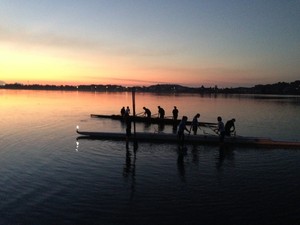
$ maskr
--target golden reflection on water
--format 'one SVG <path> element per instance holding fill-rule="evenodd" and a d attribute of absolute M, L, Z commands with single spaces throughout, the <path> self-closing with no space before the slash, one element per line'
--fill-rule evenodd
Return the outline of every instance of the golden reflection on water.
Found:
<path fill-rule="evenodd" d="M 298 205 L 299 193 L 299 152 L 286 150 L 258 150 L 250 148 L 229 148 L 224 152 L 217 148 L 203 145 L 195 146 L 189 145 L 183 155 L 176 145 L 145 143 L 139 145 L 139 149 L 135 155 L 133 144 L 127 150 L 124 142 L 82 140 L 77 142 L 76 125 L 80 125 L 80 129 L 103 130 L 113 129 L 120 131 L 122 123 L 105 119 L 92 119 L 90 113 L 109 114 L 118 114 L 122 106 L 131 106 L 131 93 L 102 93 L 80 92 L 0 90 L 0 128 L 0 149 L 1 171 L 0 184 L 2 189 L 0 193 L 2 214 L 0 224 L 36 224 L 44 219 L 54 224 L 64 221 L 71 223 L 89 224 L 106 218 L 106 224 L 120 224 L 124 221 L 128 221 L 129 215 L 145 223 L 158 224 L 162 221 L 159 217 L 170 218 L 169 224 L 199 221 L 212 217 L 211 224 L 217 224 L 232 219 L 231 224 L 241 224 L 245 219 L 252 220 L 253 224 L 261 222 L 261 214 L 266 215 L 263 222 L 284 223 L 290 218 L 299 221 Z M 217 115 L 222 115 L 225 121 L 233 116 L 237 119 L 237 128 L 238 134 L 252 135 L 261 132 L 270 136 L 289 137 L 294 134 L 299 139 L 299 105 L 295 104 L 245 98 L 232 98 L 192 95 L 158 95 L 137 93 L 137 113 L 146 105 L 156 114 L 157 105 L 164 107 L 168 117 L 174 105 L 178 106 L 180 113 L 192 117 L 195 113 L 200 112 L 202 121 L 215 121 Z M 278 211 L 278 201 L 284 206 Z M 256 200 L 261 198 L 260 205 Z M 185 221 L 177 221 L 183 217 Z"/>
<path fill-rule="evenodd" d="M 293 137 L 299 132 L 297 124 L 300 124 L 300 107 L 291 100 L 287 101 L 282 100 L 278 101 L 272 100 L 248 98 L 239 96 L 224 96 L 208 95 L 206 96 L 186 94 L 177 95 L 173 94 L 164 94 L 136 93 L 136 113 L 142 113 L 144 105 L 152 111 L 152 115 L 158 113 L 158 105 L 165 109 L 166 116 L 171 117 L 174 105 L 179 109 L 179 119 L 184 115 L 189 116 L 189 121 L 197 113 L 201 114 L 200 121 L 211 122 L 216 122 L 217 116 L 222 116 L 224 122 L 232 118 L 236 118 L 236 124 L 238 135 L 264 136 L 272 137 L 274 134 L 279 137 Z M 63 123 L 69 123 L 74 131 L 78 118 L 82 121 L 91 121 L 90 114 L 119 114 L 122 106 L 129 106 L 132 112 L 132 93 L 79 92 L 69 91 L 43 91 L 21 90 L 0 90 L 0 100 L 1 106 L 0 119 L 3 128 L 9 129 L 13 126 L 23 128 L 26 126 L 31 127 L 56 126 L 52 124 Z M 106 121 L 97 122 L 94 119 L 94 124 L 98 124 L 98 128 L 106 129 L 110 129 L 111 124 Z"/>
<path fill-rule="evenodd" d="M 35 112 L 42 113 L 46 116 L 49 115 L 54 111 L 58 111 L 67 108 L 71 111 L 85 111 L 89 114 L 93 113 L 106 114 L 119 114 L 122 106 L 129 106 L 132 113 L 132 97 L 131 93 L 103 93 L 81 92 L 53 91 L 41 91 L 19 90 L 1 90 L 1 96 L 0 94 L 2 108 L 7 114 L 20 112 L 37 113 Z M 209 118 L 214 120 L 219 114 L 226 113 L 228 107 L 233 109 L 237 106 L 234 100 L 231 102 L 227 100 L 226 103 L 215 98 L 199 98 L 199 95 L 157 95 L 141 93 L 136 93 L 136 114 L 143 112 L 144 105 L 152 111 L 152 114 L 157 114 L 159 105 L 160 106 L 165 109 L 166 116 L 171 117 L 173 108 L 175 105 L 179 110 L 179 115 L 181 116 L 185 115 L 191 117 L 199 112 L 202 119 Z M 214 112 L 214 116 L 212 118 L 212 112 Z"/>

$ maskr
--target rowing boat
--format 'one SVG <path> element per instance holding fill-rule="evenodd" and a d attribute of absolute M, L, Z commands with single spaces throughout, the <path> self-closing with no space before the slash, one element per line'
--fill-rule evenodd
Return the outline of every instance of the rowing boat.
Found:
<path fill-rule="evenodd" d="M 293 148 L 300 149 L 300 142 L 281 141 L 277 141 L 267 138 L 266 138 L 235 136 L 225 137 L 224 143 L 229 145 L 261 147 L 280 148 Z M 178 138 L 176 134 L 168 133 L 154 133 L 138 132 L 134 135 L 132 134 L 128 139 L 129 141 L 138 140 L 136 141 L 155 142 L 164 142 L 179 143 Z M 79 138 L 114 140 L 121 140 L 125 141 L 126 137 L 125 133 L 115 132 L 97 132 L 81 131 L 77 128 L 76 132 L 81 135 Z M 220 144 L 219 136 L 207 134 L 201 135 L 186 135 L 185 142 L 189 144 Z"/>
<path fill-rule="evenodd" d="M 150 118 L 142 116 L 130 116 L 131 120 L 137 122 L 141 122 L 155 124 L 175 125 L 178 125 L 180 121 L 181 120 L 176 120 L 174 121 L 173 119 L 167 118 L 162 119 L 157 117 L 152 117 Z M 89 115 L 93 118 L 105 118 L 110 119 L 123 121 L 124 119 L 124 117 L 120 115 L 108 115 L 94 114 Z M 202 126 L 214 126 L 218 125 L 216 123 L 206 122 L 199 122 L 199 125 Z M 191 125 L 192 123 L 191 121 L 187 121 L 186 125 Z"/>

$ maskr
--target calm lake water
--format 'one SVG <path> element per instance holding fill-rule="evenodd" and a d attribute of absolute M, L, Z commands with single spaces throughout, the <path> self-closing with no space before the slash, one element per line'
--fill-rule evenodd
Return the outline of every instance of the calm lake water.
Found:
<path fill-rule="evenodd" d="M 131 143 L 128 152 L 123 141 L 95 140 L 77 140 L 75 129 L 78 124 L 82 130 L 105 131 L 120 131 L 125 133 L 124 125 L 117 121 L 90 118 L 90 113 L 107 114 L 118 114 L 122 106 L 132 106 L 132 93 L 99 93 L 40 91 L 0 90 L 0 120 L 1 124 L 0 141 L 0 224 L 152 224 L 240 224 L 300 224 L 300 149 L 273 149 L 234 147 L 221 151 L 218 146 L 202 145 L 187 145 L 187 152 L 181 152 L 176 144 L 139 143 L 136 153 Z M 150 107 L 153 114 L 157 113 L 157 105 L 162 106 L 166 111 L 166 116 L 170 116 L 174 105 L 178 106 L 180 117 L 185 114 L 191 119 L 197 112 L 201 114 L 200 121 L 215 122 L 218 115 L 222 116 L 224 121 L 232 118 L 236 119 L 237 135 L 268 137 L 275 139 L 300 141 L 300 97 L 265 96 L 215 95 L 206 96 L 194 95 L 161 95 L 136 93 L 136 112 L 142 112 L 142 106 Z M 137 131 L 153 132 L 158 129 L 157 125 L 146 126 L 138 123 Z M 163 132 L 171 132 L 172 128 L 166 126 Z"/>

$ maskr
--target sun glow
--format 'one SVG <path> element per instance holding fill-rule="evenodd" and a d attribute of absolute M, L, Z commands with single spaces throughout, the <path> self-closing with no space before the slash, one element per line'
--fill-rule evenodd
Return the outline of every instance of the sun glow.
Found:
<path fill-rule="evenodd" d="M 181 67 L 175 68 L 167 64 L 161 64 L 157 67 L 153 65 L 148 65 L 138 59 L 130 59 L 121 56 L 103 55 L 100 53 L 81 51 L 72 52 L 63 50 L 55 50 L 45 47 L 41 47 L 30 48 L 26 46 L 13 46 L 8 45 L 4 46 L 0 46 L 0 79 L 7 83 L 40 84 L 68 85 L 95 84 L 113 84 L 127 86 L 132 86 L 136 85 L 141 86 L 146 86 L 161 83 L 173 83 L 185 85 L 194 86 L 205 84 L 205 80 L 209 80 L 207 73 L 203 73 L 203 71 L 198 69 L 182 68 Z"/>
<path fill-rule="evenodd" d="M 58 82 L 61 81 L 65 81 L 66 76 L 71 76 L 76 77 L 79 73 L 82 68 L 78 67 L 74 61 L 59 57 L 32 51 L 18 51 L 9 49 L 1 48 L 0 59 L 0 74 L 5 77 L 6 82 L 12 81 L 13 82 L 27 82 L 34 81 L 44 83 L 54 81 Z"/>
<path fill-rule="evenodd" d="M 99 54 L 87 54 L 84 52 L 76 52 L 72 54 L 67 51 L 55 51 L 43 48 L 44 49 L 30 49 L 23 47 L 0 46 L 0 79 L 7 83 L 54 84 L 60 85 L 97 84 L 122 84 L 126 85 L 143 80 L 147 80 L 139 70 L 136 74 L 133 72 L 136 68 L 129 62 L 121 57 L 108 56 L 106 57 Z"/>

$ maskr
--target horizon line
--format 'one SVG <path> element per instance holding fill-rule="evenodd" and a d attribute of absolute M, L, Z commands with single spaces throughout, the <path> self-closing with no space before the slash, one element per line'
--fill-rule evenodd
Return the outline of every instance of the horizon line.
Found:
<path fill-rule="evenodd" d="M 170 85 L 186 87 L 191 88 L 198 88 L 205 87 L 205 85 L 193 86 L 194 87 L 191 86 L 174 83 L 168 83 L 166 82 L 158 83 L 151 85 L 136 85 L 128 86 L 130 85 L 111 84 L 92 84 L 94 83 L 88 84 L 81 84 L 77 85 L 65 84 L 58 84 L 60 85 L 54 84 L 40 84 L 36 83 L 26 84 L 19 82 L 11 83 L 7 83 L 3 81 L 0 80 L 0 86 L 13 85 L 32 86 L 36 85 L 41 86 L 58 86 L 56 87 L 63 86 L 71 86 L 75 87 L 84 86 L 119 86 L 127 88 L 142 87 L 147 87 L 159 85 Z M 295 82 L 300 81 L 300 80 L 296 80 L 291 82 L 279 81 L 274 83 L 262 84 L 254 84 L 253 86 L 249 87 L 242 86 L 236 87 L 221 87 L 224 88 L 249 88 L 254 87 L 258 85 L 269 85 L 282 83 L 286 83 L 290 84 Z M 209 87 L 207 88 L 219 88 L 218 85 L 214 85 Z"/>

